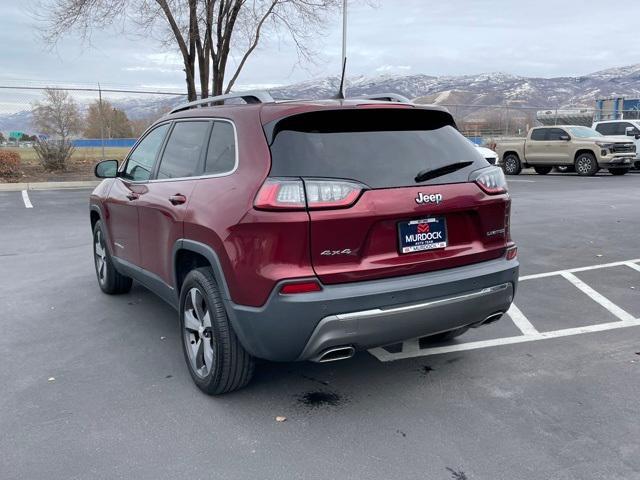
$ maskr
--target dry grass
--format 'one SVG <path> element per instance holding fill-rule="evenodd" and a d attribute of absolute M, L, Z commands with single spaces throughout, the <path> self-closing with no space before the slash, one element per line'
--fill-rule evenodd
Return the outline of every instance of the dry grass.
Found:
<path fill-rule="evenodd" d="M 97 162 L 102 160 L 102 149 L 99 147 L 83 147 L 77 148 L 72 156 L 71 161 L 76 163 Z M 19 148 L 3 147 L 2 150 L 13 151 L 19 154 L 24 165 L 38 164 L 38 160 L 34 148 Z M 105 148 L 105 159 L 116 159 L 120 161 L 126 156 L 130 149 L 128 148 L 112 148 Z"/>
<path fill-rule="evenodd" d="M 21 158 L 21 168 L 22 172 L 19 178 L 12 179 L 9 181 L 26 182 L 57 181 L 74 180 L 94 180 L 94 168 L 95 164 L 102 160 L 102 149 L 99 147 L 86 147 L 76 148 L 67 166 L 66 171 L 60 172 L 47 172 L 41 165 L 33 148 L 15 148 L 1 147 L 5 150 L 17 152 Z M 104 159 L 115 159 L 122 161 L 130 149 L 128 148 L 105 148 Z M 0 182 L 9 180 L 0 178 Z"/>

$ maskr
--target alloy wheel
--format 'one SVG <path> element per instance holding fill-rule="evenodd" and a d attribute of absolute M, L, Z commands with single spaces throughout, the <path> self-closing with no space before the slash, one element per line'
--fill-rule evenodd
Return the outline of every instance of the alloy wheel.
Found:
<path fill-rule="evenodd" d="M 189 290 L 184 304 L 183 317 L 183 336 L 190 364 L 193 370 L 198 376 L 203 378 L 208 376 L 212 368 L 214 356 L 211 318 L 209 309 L 203 294 L 196 286 Z"/>
<path fill-rule="evenodd" d="M 593 161 L 590 157 L 586 156 L 581 156 L 578 161 L 577 168 L 578 173 L 582 174 L 583 175 L 588 175 L 592 170 L 592 163 Z"/>
<path fill-rule="evenodd" d="M 94 240 L 94 251 L 95 259 L 96 271 L 100 284 L 104 284 L 107 279 L 106 251 L 105 249 L 104 240 L 101 232 L 98 228 Z"/>
<path fill-rule="evenodd" d="M 513 157 L 511 156 L 506 159 L 505 164 L 505 170 L 507 174 L 512 174 L 516 172 L 517 170 L 517 160 Z"/>

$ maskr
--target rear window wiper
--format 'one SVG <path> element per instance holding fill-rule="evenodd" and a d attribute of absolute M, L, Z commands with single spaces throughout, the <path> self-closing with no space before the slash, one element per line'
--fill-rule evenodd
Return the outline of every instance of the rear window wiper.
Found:
<path fill-rule="evenodd" d="M 417 183 L 436 178 L 456 171 L 464 168 L 473 164 L 473 161 L 465 161 L 463 162 L 458 162 L 447 165 L 430 170 L 428 169 L 423 170 L 418 173 L 415 178 L 415 182 Z"/>

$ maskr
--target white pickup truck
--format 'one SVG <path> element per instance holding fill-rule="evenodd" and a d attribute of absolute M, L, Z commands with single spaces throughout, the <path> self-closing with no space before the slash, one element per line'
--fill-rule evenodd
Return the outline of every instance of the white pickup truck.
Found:
<path fill-rule="evenodd" d="M 640 170 L 640 120 L 636 119 L 625 119 L 623 120 L 612 120 L 598 121 L 593 123 L 592 128 L 603 135 L 615 138 L 619 141 L 628 140 L 633 140 L 636 146 L 635 168 Z"/>
<path fill-rule="evenodd" d="M 636 148 L 632 139 L 627 138 L 622 140 L 614 137 L 607 137 L 588 127 L 567 125 L 569 126 L 537 127 L 530 130 L 526 139 L 507 139 L 497 142 L 496 151 L 499 156 L 499 164 L 508 175 L 518 175 L 524 167 L 533 167 L 536 172 L 543 175 L 549 173 L 553 167 L 563 166 L 574 167 L 576 172 L 581 175 L 595 175 L 601 168 L 606 169 L 613 175 L 624 175 L 632 167 L 636 157 Z"/>

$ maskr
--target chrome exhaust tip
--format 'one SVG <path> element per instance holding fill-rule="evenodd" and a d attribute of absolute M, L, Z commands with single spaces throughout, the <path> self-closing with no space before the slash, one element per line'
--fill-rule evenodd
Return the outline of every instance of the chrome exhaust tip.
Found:
<path fill-rule="evenodd" d="M 488 316 L 482 323 L 482 325 L 486 325 L 492 323 L 501 319 L 504 314 L 504 312 L 497 312 Z"/>
<path fill-rule="evenodd" d="M 327 349 L 323 353 L 316 357 L 311 360 L 319 363 L 324 363 L 348 359 L 354 356 L 355 352 L 355 348 L 352 346 L 341 346 Z"/>
<path fill-rule="evenodd" d="M 482 326 L 487 325 L 499 320 L 504 314 L 504 312 L 495 312 L 488 316 L 484 319 L 468 326 L 472 327 L 470 328 L 477 328 Z"/>

